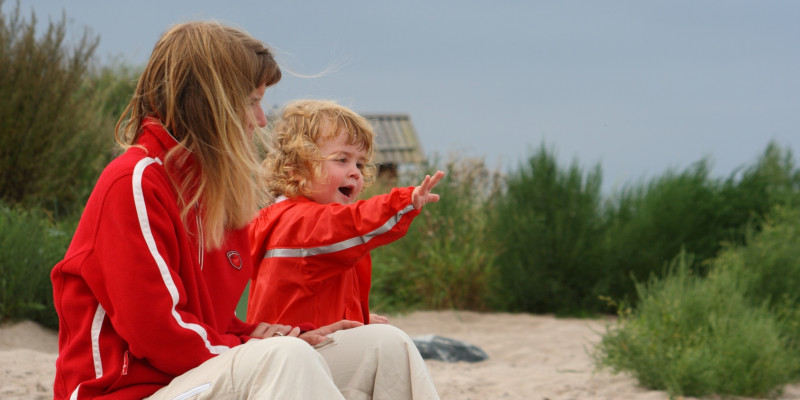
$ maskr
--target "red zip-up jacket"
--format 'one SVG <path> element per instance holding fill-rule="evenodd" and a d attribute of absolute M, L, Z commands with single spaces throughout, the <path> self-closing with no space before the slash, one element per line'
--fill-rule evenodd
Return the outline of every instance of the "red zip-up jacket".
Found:
<path fill-rule="evenodd" d="M 261 210 L 250 228 L 251 254 L 255 264 L 249 295 L 247 320 L 282 324 L 320 327 L 345 319 L 369 323 L 368 297 L 371 284 L 371 262 L 369 251 L 398 239 L 406 233 L 412 221 L 419 213 L 412 204 L 411 197 L 414 187 L 393 189 L 389 194 L 377 196 L 348 205 L 315 203 L 302 195 L 280 201 Z"/>
<path fill-rule="evenodd" d="M 154 120 L 148 120 L 136 147 L 132 147 L 106 167 L 93 190 L 64 259 L 51 272 L 55 306 L 59 316 L 59 351 L 54 388 L 54 399 L 139 399 L 149 396 L 178 376 L 211 358 L 247 340 L 256 325 L 243 323 L 233 314 L 252 270 L 247 229 L 227 232 L 222 248 L 215 250 L 204 249 L 201 234 L 201 215 L 190 213 L 187 227 L 181 219 L 176 190 L 166 173 L 163 163 L 166 152 L 178 143 Z"/>

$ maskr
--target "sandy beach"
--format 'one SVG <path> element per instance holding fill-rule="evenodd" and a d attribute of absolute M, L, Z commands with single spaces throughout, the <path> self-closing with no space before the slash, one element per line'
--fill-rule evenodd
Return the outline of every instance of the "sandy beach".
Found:
<path fill-rule="evenodd" d="M 665 392 L 649 390 L 638 386 L 635 380 L 629 377 L 595 370 L 590 353 L 594 344 L 599 340 L 609 320 L 597 319 L 563 319 L 542 315 L 439 311 L 435 312 L 416 312 L 406 315 L 390 316 L 391 322 L 412 336 L 432 334 L 468 342 L 483 349 L 489 356 L 488 360 L 476 363 L 449 363 L 434 361 L 427 362 L 442 399 L 453 400 L 505 399 L 568 400 L 606 399 L 627 400 L 661 400 L 670 398 Z M 57 356 L 57 334 L 30 322 L 0 325 L 0 399 L 9 400 L 51 399 L 55 360 Z M 780 400 L 800 399 L 800 384 L 787 386 Z"/>

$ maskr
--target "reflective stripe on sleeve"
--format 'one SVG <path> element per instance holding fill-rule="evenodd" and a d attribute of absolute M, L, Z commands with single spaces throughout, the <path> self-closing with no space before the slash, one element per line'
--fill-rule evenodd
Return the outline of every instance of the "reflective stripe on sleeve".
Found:
<path fill-rule="evenodd" d="M 332 253 L 344 250 L 367 243 L 374 238 L 383 234 L 391 230 L 402 218 L 407 213 L 415 209 L 412 203 L 410 204 L 392 216 L 381 226 L 373 231 L 361 236 L 354 237 L 340 242 L 329 245 L 310 248 L 282 248 L 270 249 L 265 253 L 264 258 L 281 257 L 296 257 L 300 258 Z"/>

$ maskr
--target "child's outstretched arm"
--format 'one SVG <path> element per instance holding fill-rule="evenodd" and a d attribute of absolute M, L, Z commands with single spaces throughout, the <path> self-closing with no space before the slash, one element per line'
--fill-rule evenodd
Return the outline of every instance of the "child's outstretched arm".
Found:
<path fill-rule="evenodd" d="M 427 175 L 426 176 L 420 185 L 415 187 L 412 193 L 412 202 L 416 210 L 418 210 L 428 203 L 437 202 L 439 201 L 439 195 L 430 192 L 444 176 L 444 171 L 437 171 L 433 176 Z"/>

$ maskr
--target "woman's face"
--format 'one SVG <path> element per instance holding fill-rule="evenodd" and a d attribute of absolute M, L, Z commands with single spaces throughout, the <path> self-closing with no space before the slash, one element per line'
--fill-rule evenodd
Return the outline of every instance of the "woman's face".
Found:
<path fill-rule="evenodd" d="M 255 130 L 256 126 L 263 128 L 267 125 L 267 119 L 261 105 L 261 102 L 265 93 L 266 88 L 266 84 L 264 84 L 255 89 L 251 95 L 249 104 L 251 119 L 248 124 L 248 133 L 252 135 Z"/>

